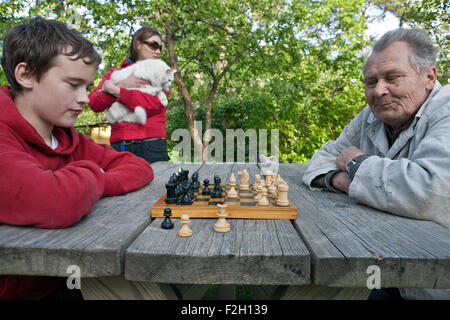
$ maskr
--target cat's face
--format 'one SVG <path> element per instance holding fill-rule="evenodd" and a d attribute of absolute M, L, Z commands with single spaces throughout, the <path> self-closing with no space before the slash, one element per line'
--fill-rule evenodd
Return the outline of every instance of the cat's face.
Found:
<path fill-rule="evenodd" d="M 174 78 L 174 74 L 176 70 L 170 68 L 164 61 L 157 59 L 146 59 L 138 62 L 136 66 L 139 72 L 139 78 L 146 80 L 151 82 L 152 86 L 159 87 L 163 89 L 164 91 L 168 91 L 172 82 Z"/>

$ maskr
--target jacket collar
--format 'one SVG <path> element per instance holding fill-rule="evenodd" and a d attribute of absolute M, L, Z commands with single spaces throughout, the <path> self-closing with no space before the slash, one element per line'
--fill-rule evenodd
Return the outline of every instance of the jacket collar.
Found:
<path fill-rule="evenodd" d="M 413 121 L 408 128 L 401 132 L 394 144 L 389 148 L 388 140 L 385 128 L 384 123 L 376 118 L 372 112 L 370 114 L 367 120 L 368 125 L 365 130 L 365 133 L 376 147 L 382 154 L 384 157 L 392 159 L 407 143 L 414 135 L 417 121 L 426 113 L 429 103 L 435 94 L 439 91 L 442 86 L 437 80 L 435 85 L 425 101 L 417 112 Z"/>
<path fill-rule="evenodd" d="M 23 139 L 27 143 L 38 149 L 43 153 L 49 155 L 62 155 L 71 154 L 77 146 L 79 142 L 79 138 L 78 134 L 74 128 L 68 128 L 54 127 L 53 134 L 58 141 L 58 147 L 54 150 L 46 144 L 42 138 L 35 129 L 19 112 L 10 93 L 11 87 L 4 85 L 0 87 L 0 122 L 9 127 Z"/>

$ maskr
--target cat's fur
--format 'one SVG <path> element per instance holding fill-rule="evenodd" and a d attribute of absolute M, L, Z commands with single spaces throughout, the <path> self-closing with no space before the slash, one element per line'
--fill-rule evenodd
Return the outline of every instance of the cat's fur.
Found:
<path fill-rule="evenodd" d="M 111 76 L 111 79 L 115 84 L 127 78 L 133 74 L 136 78 L 148 81 L 152 84 L 137 88 L 126 88 L 132 90 L 138 90 L 158 97 L 163 106 L 167 106 L 168 102 L 167 97 L 163 91 L 169 91 L 170 85 L 174 78 L 174 74 L 176 70 L 170 68 L 164 61 L 157 59 L 147 59 L 136 62 L 132 65 L 122 69 L 114 71 Z M 139 106 L 135 108 L 134 112 L 119 102 L 114 102 L 109 109 L 105 113 L 108 120 L 111 124 L 124 121 L 145 124 L 147 117 L 146 111 L 143 107 Z"/>

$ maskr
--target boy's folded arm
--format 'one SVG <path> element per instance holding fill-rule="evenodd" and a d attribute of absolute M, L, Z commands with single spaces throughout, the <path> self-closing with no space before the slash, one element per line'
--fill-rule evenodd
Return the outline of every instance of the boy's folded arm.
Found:
<path fill-rule="evenodd" d="M 16 225 L 32 225 L 42 228 L 62 228 L 67 227 L 77 222 L 85 215 L 91 212 L 93 206 L 103 194 L 105 177 L 98 165 L 91 161 L 82 160 L 73 162 L 55 171 L 45 169 L 29 153 L 3 149 L 1 153 L 0 159 L 0 166 L 3 170 L 0 176 L 0 223 Z"/>
<path fill-rule="evenodd" d="M 84 153 L 91 156 L 91 160 L 99 164 L 99 166 L 105 171 L 105 185 L 103 195 L 106 196 L 113 196 L 137 190 L 150 182 L 154 179 L 154 173 L 150 164 L 143 159 L 136 156 L 128 152 L 118 152 L 108 145 L 102 145 L 96 144 L 91 140 L 83 136 L 84 142 L 82 147 L 86 149 Z"/>

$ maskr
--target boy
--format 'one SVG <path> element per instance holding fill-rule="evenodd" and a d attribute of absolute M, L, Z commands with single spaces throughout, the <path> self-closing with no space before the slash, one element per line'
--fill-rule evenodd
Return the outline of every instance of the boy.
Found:
<path fill-rule="evenodd" d="M 73 126 L 84 105 L 89 102 L 86 90 L 92 85 L 101 59 L 91 43 L 75 30 L 68 28 L 64 23 L 37 17 L 26 24 L 17 26 L 9 30 L 5 36 L 1 64 L 11 86 L 0 86 L 0 169 L 0 223 L 15 225 L 31 225 L 41 228 L 65 228 L 77 222 L 84 216 L 90 213 L 94 204 L 103 196 L 111 196 L 137 190 L 154 179 L 153 170 L 146 161 L 129 153 L 119 153 L 106 145 L 99 145 L 76 131 Z M 40 299 L 64 284 L 63 278 L 6 275 L 0 277 L 0 299 Z"/>

